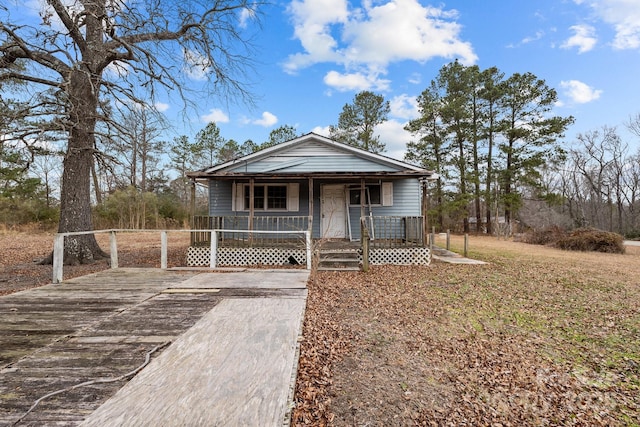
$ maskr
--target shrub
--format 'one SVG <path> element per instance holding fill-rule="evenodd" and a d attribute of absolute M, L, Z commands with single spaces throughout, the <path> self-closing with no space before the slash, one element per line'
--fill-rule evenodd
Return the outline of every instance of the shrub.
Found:
<path fill-rule="evenodd" d="M 625 250 L 622 236 L 616 233 L 608 232 L 592 228 L 579 228 L 556 241 L 555 246 L 561 249 L 579 251 L 593 251 L 609 253 L 624 253 Z"/>
<path fill-rule="evenodd" d="M 538 230 L 538 229 L 531 230 L 524 234 L 522 241 L 526 243 L 532 244 L 543 245 L 548 245 L 553 244 L 561 238 L 566 236 L 566 232 L 561 228 L 557 226 L 550 226 L 543 229 Z"/>

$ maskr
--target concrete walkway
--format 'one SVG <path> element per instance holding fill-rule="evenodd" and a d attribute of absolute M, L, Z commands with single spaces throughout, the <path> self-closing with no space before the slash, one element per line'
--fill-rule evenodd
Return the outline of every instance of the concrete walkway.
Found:
<path fill-rule="evenodd" d="M 436 261 L 449 263 L 454 264 L 463 264 L 482 265 L 487 264 L 486 262 L 469 258 L 464 257 L 458 254 L 439 247 L 434 247 L 432 259 Z"/>
<path fill-rule="evenodd" d="M 242 425 L 281 426 L 288 423 L 297 365 L 297 352 L 306 301 L 308 270 L 252 270 L 210 273 L 171 272 L 143 269 L 117 269 L 0 298 L 0 329 L 34 330 L 26 324 L 44 324 L 48 322 L 67 322 L 63 337 L 51 332 L 25 347 L 26 340 L 0 338 L 0 347 L 6 354 L 0 373 L 0 425 L 167 426 L 229 426 Z M 133 371 L 146 358 L 150 361 L 130 380 L 106 381 Z M 94 305 L 93 297 L 104 302 L 104 312 L 100 315 L 84 307 Z M 33 404 L 39 397 L 67 388 L 43 400 L 33 409 Z M 24 352 L 16 356 L 9 347 L 19 341 L 15 349 Z M 78 308 L 74 314 L 66 305 L 71 301 Z M 86 388 L 73 388 L 80 383 L 89 383 Z M 43 296 L 48 303 L 42 308 Z"/>

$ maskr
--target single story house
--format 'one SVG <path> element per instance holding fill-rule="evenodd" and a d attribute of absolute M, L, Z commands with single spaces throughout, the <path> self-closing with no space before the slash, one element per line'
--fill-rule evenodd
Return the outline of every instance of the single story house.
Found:
<path fill-rule="evenodd" d="M 309 133 L 294 139 L 221 164 L 186 174 L 192 181 L 207 186 L 209 194 L 209 217 L 194 217 L 193 229 L 221 229 L 221 238 L 240 247 L 237 242 L 251 240 L 253 249 L 262 246 L 256 242 L 279 242 L 276 231 L 292 240 L 286 231 L 307 231 L 314 242 L 359 242 L 365 229 L 374 245 L 390 248 L 424 247 L 426 224 L 423 219 L 426 209 L 425 190 L 426 182 L 435 175 L 427 170 L 395 159 L 356 148 L 313 133 Z M 205 232 L 201 240 L 210 241 Z M 276 257 L 275 263 L 280 263 L 283 257 Z M 236 230 L 240 235 L 229 231 Z"/>

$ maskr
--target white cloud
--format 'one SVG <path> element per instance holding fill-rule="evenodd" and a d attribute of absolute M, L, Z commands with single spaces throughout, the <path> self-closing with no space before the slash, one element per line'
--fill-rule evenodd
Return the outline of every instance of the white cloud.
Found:
<path fill-rule="evenodd" d="M 324 83 L 329 86 L 339 91 L 357 91 L 368 90 L 385 91 L 389 89 L 390 80 L 381 79 L 377 73 L 371 73 L 366 75 L 362 73 L 347 73 L 343 74 L 336 71 L 329 71 L 324 78 Z"/>
<path fill-rule="evenodd" d="M 418 73 L 412 73 L 412 75 L 408 78 L 408 82 L 414 84 L 420 84 L 422 81 L 422 76 Z"/>
<path fill-rule="evenodd" d="M 565 95 L 569 97 L 573 103 L 582 104 L 597 100 L 600 96 L 603 90 L 597 90 L 578 80 L 560 81 L 560 87 L 564 89 Z"/>
<path fill-rule="evenodd" d="M 411 120 L 419 117 L 419 111 L 416 97 L 403 94 L 390 99 L 390 116 L 407 120 Z"/>
<path fill-rule="evenodd" d="M 261 117 L 262 118 L 251 121 L 251 123 L 257 125 L 265 127 L 269 127 L 275 125 L 278 121 L 278 117 L 273 114 L 267 111 L 266 111 L 264 112 L 263 112 Z"/>
<path fill-rule="evenodd" d="M 406 149 L 406 144 L 411 141 L 412 135 L 407 131 L 403 129 L 406 123 L 395 120 L 388 120 L 375 127 L 375 134 L 380 136 L 380 141 L 386 145 L 384 155 L 400 160 L 403 160 Z"/>
<path fill-rule="evenodd" d="M 346 23 L 349 15 L 346 0 L 302 0 L 292 2 L 288 8 L 294 24 L 294 37 L 299 39 L 305 52 L 291 55 L 285 65 L 285 70 L 293 72 L 319 62 L 339 62 L 340 54 L 335 51 L 337 44 L 331 33 L 331 25 Z"/>
<path fill-rule="evenodd" d="M 533 36 L 529 36 L 524 38 L 521 40 L 521 44 L 526 44 L 534 42 L 543 38 L 545 34 L 545 32 L 541 30 L 538 30 Z"/>
<path fill-rule="evenodd" d="M 459 58 L 462 63 L 473 64 L 477 58 L 468 42 L 463 42 L 458 38 L 462 26 L 453 21 L 457 16 L 457 12 L 429 6 L 422 6 L 417 0 L 392 0 L 384 4 L 368 8 L 365 15 L 367 19 L 352 20 L 345 28 L 343 38 L 350 43 L 346 52 L 348 61 L 371 63 L 385 65 L 392 61 L 411 60 L 423 62 L 435 57 Z"/>
<path fill-rule="evenodd" d="M 157 101 L 154 105 L 155 109 L 160 112 L 164 112 L 168 110 L 170 107 L 170 105 L 166 103 L 158 102 Z"/>
<path fill-rule="evenodd" d="M 342 72 L 334 71 L 325 77 L 325 81 L 343 87 L 353 84 L 358 88 L 388 85 L 388 81 L 380 80 L 378 76 L 386 74 L 386 67 L 392 62 L 408 60 L 424 62 L 436 57 L 453 59 L 458 58 L 463 64 L 472 64 L 478 59 L 470 43 L 460 40 L 461 26 L 456 22 L 457 12 L 420 4 L 418 0 L 390 0 L 384 3 L 365 1 L 361 8 L 349 10 L 346 0 L 299 0 L 292 2 L 288 10 L 294 23 L 294 36 L 301 42 L 303 51 L 290 56 L 284 65 L 286 71 L 292 73 L 314 64 L 326 62 L 338 64 L 345 68 Z M 345 83 L 344 79 L 353 81 L 357 77 L 358 83 Z"/>
<path fill-rule="evenodd" d="M 210 70 L 210 62 L 206 57 L 195 51 L 188 49 L 183 49 L 183 55 L 184 59 L 183 72 L 191 79 L 199 81 L 203 81 L 207 79 L 207 76 Z"/>
<path fill-rule="evenodd" d="M 310 131 L 312 132 L 322 136 L 329 137 L 330 133 L 330 127 L 328 126 L 320 127 L 322 126 L 316 126 Z"/>
<path fill-rule="evenodd" d="M 615 49 L 636 49 L 640 48 L 640 2 L 636 0 L 596 0 L 587 2 L 573 0 L 578 4 L 587 3 L 603 21 L 613 26 L 616 33 L 612 44 Z"/>
<path fill-rule="evenodd" d="M 212 122 L 217 123 L 228 123 L 229 119 L 228 115 L 221 110 L 216 108 L 210 109 L 209 113 L 201 116 L 201 120 L 206 123 Z"/>
<path fill-rule="evenodd" d="M 254 19 L 256 16 L 256 10 L 252 7 L 244 7 L 241 11 L 239 19 L 241 19 L 240 20 L 239 24 L 241 28 L 246 28 L 248 21 Z"/>
<path fill-rule="evenodd" d="M 598 40 L 595 36 L 595 28 L 589 25 L 574 25 L 569 28 L 574 32 L 574 35 L 567 39 L 561 46 L 561 48 L 568 49 L 574 47 L 578 47 L 578 53 L 584 53 L 592 50 Z"/>

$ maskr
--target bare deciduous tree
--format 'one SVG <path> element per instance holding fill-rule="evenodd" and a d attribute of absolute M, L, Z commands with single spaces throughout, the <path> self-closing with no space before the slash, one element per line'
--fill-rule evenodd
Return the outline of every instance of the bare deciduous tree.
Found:
<path fill-rule="evenodd" d="M 109 125 L 113 99 L 119 100 L 118 108 L 128 103 L 151 104 L 158 89 L 175 90 L 184 98 L 188 100 L 185 82 L 190 74 L 207 79 L 210 84 L 209 95 L 250 99 L 246 86 L 245 73 L 251 62 L 248 50 L 250 38 L 244 31 L 245 18 L 255 16 L 257 3 L 244 0 L 194 0 L 179 2 L 168 0 L 143 0 L 132 2 L 121 0 L 47 0 L 41 7 L 40 19 L 30 24 L 12 21 L 11 10 L 0 7 L 0 81 L 18 81 L 27 83 L 31 94 L 28 115 L 48 119 L 39 127 L 39 131 L 61 135 L 66 142 L 62 181 L 59 232 L 68 232 L 92 230 L 90 195 L 90 175 L 96 152 L 96 133 L 100 123 Z M 65 263 L 89 262 L 105 255 L 92 234 L 68 238 L 65 247 Z"/>

